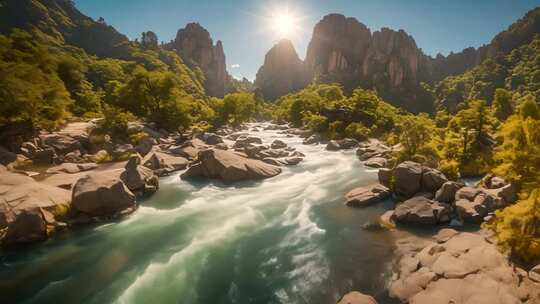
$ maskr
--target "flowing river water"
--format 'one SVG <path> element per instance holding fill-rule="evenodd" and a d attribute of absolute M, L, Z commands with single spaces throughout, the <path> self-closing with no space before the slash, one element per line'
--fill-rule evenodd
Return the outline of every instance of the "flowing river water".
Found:
<path fill-rule="evenodd" d="M 64 233 L 44 243 L 28 248 L 2 252 L 0 268 L 0 298 L 3 303 L 171 303 L 193 304 L 237 303 L 241 304 L 292 303 L 333 304 L 346 292 L 356 290 L 373 295 L 382 303 L 391 303 L 386 294 L 394 251 L 394 241 L 391 232 L 365 230 L 361 226 L 378 219 L 388 206 L 380 203 L 360 210 L 344 206 L 343 194 L 355 187 L 369 184 L 376 180 L 376 171 L 365 169 L 352 151 L 327 152 L 322 145 L 301 145 L 302 138 L 288 137 L 276 131 L 250 131 L 267 143 L 280 139 L 305 154 L 305 160 L 296 166 L 285 167 L 279 176 L 262 181 L 225 185 L 220 182 L 183 182 L 178 174 L 161 179 L 159 192 L 142 202 L 136 213 L 116 222 L 87 227 Z"/>

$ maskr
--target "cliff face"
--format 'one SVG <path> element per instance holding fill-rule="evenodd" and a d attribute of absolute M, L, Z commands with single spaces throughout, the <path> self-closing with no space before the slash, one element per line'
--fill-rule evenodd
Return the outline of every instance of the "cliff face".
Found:
<path fill-rule="evenodd" d="M 229 86 L 230 78 L 226 70 L 226 60 L 221 40 L 214 45 L 209 32 L 197 23 L 190 23 L 185 28 L 178 30 L 176 38 L 173 42 L 173 46 L 185 61 L 192 67 L 196 66 L 201 69 L 206 79 L 205 88 L 208 95 L 222 97 L 227 91 Z"/>
<path fill-rule="evenodd" d="M 279 97 L 288 93 L 304 88 L 309 82 L 311 77 L 306 68 L 293 46 L 291 41 L 287 40 L 281 40 L 266 54 L 263 66 L 261 66 L 256 75 L 255 85 L 263 95 L 266 100 L 274 100 Z"/>
<path fill-rule="evenodd" d="M 371 43 L 371 32 L 367 27 L 353 18 L 346 18 L 342 15 L 332 14 L 324 17 L 315 27 L 313 32 L 313 36 L 308 47 L 306 58 L 306 63 L 309 68 L 313 70 L 320 69 L 318 72 L 322 74 L 343 71 L 351 72 L 357 70 L 361 61 L 365 56 L 368 48 Z"/>
<path fill-rule="evenodd" d="M 521 45 L 528 44 L 540 30 L 540 8 L 533 9 L 506 30 L 495 36 L 491 43 L 476 49 L 471 47 L 457 53 L 451 53 L 447 56 L 438 55 L 434 58 L 424 54 L 412 37 L 402 30 L 397 31 L 386 28 L 371 33 L 370 29 L 355 19 L 338 14 L 331 14 L 324 17 L 314 28 L 313 35 L 308 47 L 305 63 L 306 71 L 295 74 L 307 75 L 307 79 L 296 82 L 294 86 L 287 80 L 281 79 L 280 69 L 289 74 L 294 70 L 299 71 L 300 61 L 294 59 L 294 68 L 278 61 L 275 56 L 260 69 L 261 77 L 257 77 L 256 86 L 260 88 L 276 86 L 280 88 L 280 92 L 272 95 L 289 93 L 303 83 L 306 85 L 312 81 L 325 83 L 338 82 L 349 92 L 358 87 L 376 90 L 382 97 L 396 105 L 414 112 L 433 110 L 433 96 L 422 87 L 421 82 L 433 83 L 453 75 L 458 75 L 482 63 L 485 59 L 507 54 Z M 268 77 L 268 70 L 272 70 L 274 77 Z M 265 81 L 276 82 L 271 84 Z"/>

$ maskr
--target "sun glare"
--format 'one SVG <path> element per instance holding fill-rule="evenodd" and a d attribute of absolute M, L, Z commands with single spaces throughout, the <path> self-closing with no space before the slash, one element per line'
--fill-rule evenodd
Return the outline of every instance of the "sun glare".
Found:
<path fill-rule="evenodd" d="M 279 35 L 282 36 L 287 37 L 294 33 L 296 26 L 297 28 L 295 17 L 288 12 L 280 12 L 274 16 L 273 20 L 275 28 Z"/>

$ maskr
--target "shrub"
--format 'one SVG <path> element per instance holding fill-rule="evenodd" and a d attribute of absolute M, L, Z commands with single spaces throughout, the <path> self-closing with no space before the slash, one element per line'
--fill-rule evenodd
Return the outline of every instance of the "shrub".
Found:
<path fill-rule="evenodd" d="M 328 123 L 326 117 L 319 115 L 315 114 L 311 114 L 311 115 L 305 117 L 304 120 L 304 125 L 306 125 L 311 131 L 322 133 L 320 132 L 325 132 L 328 127 Z"/>
<path fill-rule="evenodd" d="M 519 201 L 515 204 L 502 210 L 497 210 L 493 221 L 484 226 L 494 231 L 498 241 L 498 245 L 509 254 L 511 258 L 517 258 L 527 262 L 534 261 L 540 257 L 540 194 L 538 190 L 533 190 L 527 199 Z"/>
<path fill-rule="evenodd" d="M 328 135 L 330 139 L 337 139 L 342 138 L 344 133 L 346 124 L 344 122 L 340 121 L 335 121 L 328 124 Z"/>
<path fill-rule="evenodd" d="M 360 141 L 364 141 L 367 140 L 370 133 L 370 130 L 367 128 L 361 123 L 350 123 L 345 129 L 345 135 L 352 138 L 356 139 Z"/>

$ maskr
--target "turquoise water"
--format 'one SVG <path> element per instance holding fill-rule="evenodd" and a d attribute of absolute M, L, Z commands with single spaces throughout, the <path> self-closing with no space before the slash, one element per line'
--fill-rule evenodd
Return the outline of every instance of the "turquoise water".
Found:
<path fill-rule="evenodd" d="M 356 186 L 368 184 L 376 180 L 376 173 L 365 170 L 352 152 L 326 152 L 323 146 L 303 146 L 299 138 L 288 138 L 274 131 L 254 132 L 268 143 L 277 137 L 306 154 L 305 160 L 297 166 L 284 168 L 282 175 L 260 182 L 251 182 L 227 186 L 217 182 L 185 182 L 176 175 L 161 179 L 161 189 L 157 194 L 142 202 L 137 212 L 121 221 L 83 228 L 74 232 L 64 233 L 44 243 L 28 248 L 2 252 L 0 269 L 0 291 L 2 303 L 213 303 L 335 303 L 346 291 L 357 290 L 374 295 L 385 304 L 386 285 L 389 279 L 393 248 L 393 239 L 389 232 L 363 230 L 362 225 L 377 218 L 386 209 L 383 204 L 361 209 L 351 209 L 343 205 L 343 194 Z"/>

